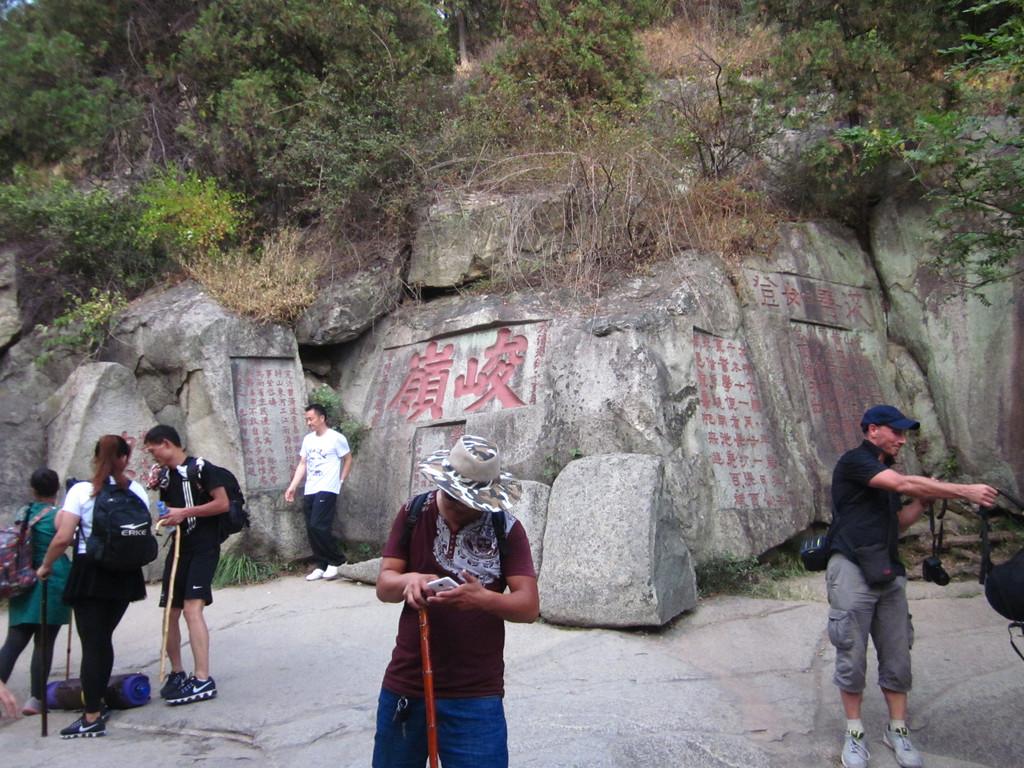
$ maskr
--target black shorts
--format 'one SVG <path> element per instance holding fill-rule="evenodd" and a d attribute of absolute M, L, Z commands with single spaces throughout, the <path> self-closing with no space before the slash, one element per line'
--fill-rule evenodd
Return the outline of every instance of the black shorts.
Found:
<path fill-rule="evenodd" d="M 209 606 L 212 602 L 212 583 L 219 561 L 219 549 L 205 549 L 195 552 L 180 552 L 173 591 L 172 608 L 183 608 L 184 601 L 188 599 L 201 599 Z M 167 589 L 173 562 L 173 549 L 166 558 L 159 607 L 166 606 Z"/>

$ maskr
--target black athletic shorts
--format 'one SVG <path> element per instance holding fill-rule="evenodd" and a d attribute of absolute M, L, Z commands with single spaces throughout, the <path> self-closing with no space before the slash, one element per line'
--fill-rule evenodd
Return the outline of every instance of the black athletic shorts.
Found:
<path fill-rule="evenodd" d="M 181 552 L 177 568 L 173 593 L 172 608 L 183 608 L 184 599 L 203 599 L 206 605 L 212 604 L 212 583 L 219 560 L 219 549 L 206 549 L 195 552 Z M 173 550 L 166 559 L 161 590 L 160 607 L 166 606 L 167 589 L 173 562 Z"/>

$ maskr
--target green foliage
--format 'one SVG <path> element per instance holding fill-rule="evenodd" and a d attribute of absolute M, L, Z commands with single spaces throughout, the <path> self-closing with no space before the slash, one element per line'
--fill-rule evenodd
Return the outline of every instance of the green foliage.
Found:
<path fill-rule="evenodd" d="M 143 208 L 138 236 L 140 242 L 145 245 L 158 245 L 183 262 L 195 258 L 216 260 L 221 245 L 237 233 L 241 220 L 241 197 L 222 190 L 214 178 L 201 179 L 195 172 L 181 173 L 174 167 L 149 179 L 139 190 L 137 197 Z"/>
<path fill-rule="evenodd" d="M 782 557 L 772 562 L 763 562 L 756 557 L 742 558 L 730 555 L 720 555 L 696 566 L 696 575 L 699 597 L 706 597 L 717 594 L 738 595 L 747 595 L 757 597 L 773 596 L 773 584 L 778 580 L 800 574 L 803 570 L 798 560 L 791 556 Z"/>
<path fill-rule="evenodd" d="M 362 441 L 369 432 L 371 428 L 351 418 L 343 408 L 337 391 L 325 384 L 316 388 L 310 396 L 310 403 L 316 403 L 323 406 L 327 414 L 327 424 L 347 437 L 351 451 L 355 456 Z"/>
<path fill-rule="evenodd" d="M 212 583 L 215 588 L 219 588 L 227 586 L 239 586 L 260 583 L 273 579 L 284 569 L 283 565 L 275 562 L 257 561 L 244 554 L 229 553 L 221 556 Z"/>
<path fill-rule="evenodd" d="M 964 103 L 976 105 L 972 111 L 962 113 L 957 122 L 948 115 L 920 121 L 922 149 L 907 154 L 910 160 L 928 162 L 927 171 L 939 169 L 942 187 L 931 195 L 942 204 L 936 219 L 944 234 L 937 266 L 960 276 L 966 290 L 985 302 L 984 287 L 1003 282 L 1024 271 L 1024 131 L 1021 120 L 1024 115 L 1024 0 L 996 0 L 973 7 L 970 12 L 982 15 L 995 9 L 1005 14 L 1003 22 L 983 34 L 965 34 L 963 45 L 954 50 L 966 60 L 949 74 L 964 77 Z M 988 105 L 987 115 L 979 106 Z"/>
<path fill-rule="evenodd" d="M 51 3 L 4 3 L 4 14 L 0 16 L 0 124 L 0 174 L 9 173 L 16 162 L 27 159 L 37 162 L 50 162 L 75 153 L 91 153 L 100 148 L 112 129 L 117 127 L 134 108 L 122 97 L 115 79 L 93 67 L 96 51 L 76 35 L 73 27 L 63 26 Z M 89 29 L 107 16 L 99 3 L 91 3 L 98 16 L 89 20 Z"/>
<path fill-rule="evenodd" d="M 70 348 L 90 353 L 95 352 L 108 337 L 115 317 L 127 307 L 127 301 L 121 293 L 101 291 L 92 287 L 89 300 L 84 300 L 78 296 L 71 297 L 71 307 L 49 325 L 36 326 L 43 336 L 44 349 L 53 349 L 59 347 Z"/>
<path fill-rule="evenodd" d="M 128 193 L 115 193 L 103 186 L 78 186 L 48 173 L 29 173 L 18 167 L 10 184 L 0 184 L 0 230 L 6 240 L 17 242 L 20 258 L 19 301 L 32 324 L 48 324 L 67 308 L 69 296 L 90 297 L 92 289 L 123 294 L 130 299 L 158 281 L 165 270 L 155 250 L 136 243 L 141 211 Z"/>
<path fill-rule="evenodd" d="M 596 103 L 622 107 L 639 102 L 644 94 L 645 70 L 641 54 L 633 34 L 635 20 L 621 4 L 594 0 L 540 0 L 537 11 L 538 17 L 531 35 L 512 42 L 487 69 L 492 79 L 491 89 L 501 102 L 510 99 L 522 103 L 527 110 L 550 110 L 550 105 Z"/>
<path fill-rule="evenodd" d="M 853 128 L 835 132 L 829 147 L 817 155 L 825 178 L 842 179 L 880 173 L 891 179 L 896 163 L 904 163 L 938 207 L 934 220 L 936 234 L 934 266 L 966 292 L 985 302 L 984 287 L 1003 282 L 1024 270 L 1021 247 L 1024 243 L 1024 137 L 1020 120 L 1024 78 L 1024 0 L 1001 0 L 977 6 L 970 12 L 980 14 L 1000 8 L 1006 16 L 996 27 L 983 34 L 964 34 L 964 43 L 949 51 L 961 59 L 946 75 L 957 83 L 961 110 L 920 110 L 912 126 L 888 129 Z"/>
<path fill-rule="evenodd" d="M 365 543 L 343 543 L 342 549 L 345 555 L 347 563 L 358 563 L 373 559 L 380 557 L 382 549 L 381 545 L 376 545 Z"/>
<path fill-rule="evenodd" d="M 947 96 L 938 66 L 941 48 L 957 40 L 962 25 L 957 16 L 951 16 L 948 0 L 927 0 L 910 4 L 897 0 L 837 4 L 829 0 L 767 0 L 759 5 L 766 19 L 776 24 L 781 34 L 778 54 L 773 60 L 772 78 L 778 85 L 779 97 L 809 116 L 815 112 L 846 121 L 848 128 L 864 124 L 885 127 L 910 124 L 923 105 L 937 106 Z"/>

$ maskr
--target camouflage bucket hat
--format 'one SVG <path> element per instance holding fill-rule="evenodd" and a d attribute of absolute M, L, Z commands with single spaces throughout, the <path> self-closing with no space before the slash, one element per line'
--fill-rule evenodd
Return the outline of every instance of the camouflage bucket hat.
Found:
<path fill-rule="evenodd" d="M 463 435 L 450 450 L 441 450 L 422 460 L 418 466 L 419 471 L 439 488 L 467 506 L 487 512 L 495 512 L 510 508 L 519 500 L 522 490 L 519 480 L 510 474 L 501 470 L 499 450 L 494 444 L 479 436 Z"/>

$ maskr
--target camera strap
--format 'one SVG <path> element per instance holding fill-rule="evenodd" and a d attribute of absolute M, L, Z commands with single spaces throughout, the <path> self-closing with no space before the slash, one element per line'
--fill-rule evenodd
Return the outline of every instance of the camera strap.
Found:
<path fill-rule="evenodd" d="M 932 556 L 937 557 L 941 554 L 944 531 L 944 518 L 947 510 L 948 500 L 944 499 L 941 511 L 937 516 L 934 512 L 934 501 L 929 503 L 928 509 L 932 548 Z M 939 519 L 939 530 L 936 536 L 935 519 Z"/>

